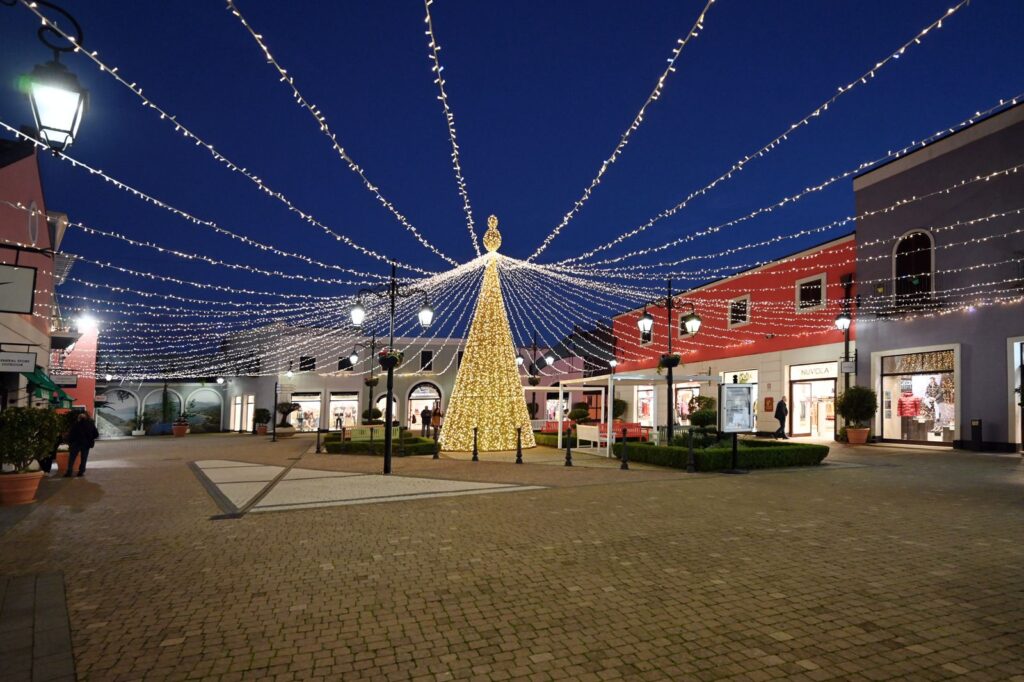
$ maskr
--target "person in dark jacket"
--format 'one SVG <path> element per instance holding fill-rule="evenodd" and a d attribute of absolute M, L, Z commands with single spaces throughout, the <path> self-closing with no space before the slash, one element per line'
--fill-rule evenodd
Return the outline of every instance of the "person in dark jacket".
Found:
<path fill-rule="evenodd" d="M 69 449 L 69 460 L 65 477 L 71 477 L 76 458 L 81 454 L 81 459 L 78 470 L 78 477 L 84 476 L 89 451 L 94 446 L 99 434 L 94 423 L 84 411 L 79 415 L 78 419 L 73 425 L 68 435 Z"/>
<path fill-rule="evenodd" d="M 784 396 L 779 399 L 773 416 L 779 421 L 779 428 L 774 432 L 774 436 L 777 438 L 789 439 L 785 432 L 786 419 L 789 413 L 789 412 L 785 397 Z"/>

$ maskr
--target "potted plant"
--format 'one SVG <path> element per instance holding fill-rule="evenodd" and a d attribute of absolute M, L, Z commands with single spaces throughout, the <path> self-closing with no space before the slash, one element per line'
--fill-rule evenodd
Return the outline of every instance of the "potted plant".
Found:
<path fill-rule="evenodd" d="M 188 432 L 189 423 L 186 414 L 183 413 L 176 418 L 172 424 L 172 433 L 174 437 L 184 437 Z"/>
<path fill-rule="evenodd" d="M 532 375 L 528 378 L 528 383 L 532 386 L 536 386 L 540 384 L 540 379 L 538 376 Z"/>
<path fill-rule="evenodd" d="M 48 410 L 25 407 L 9 407 L 0 413 L 0 506 L 33 503 L 43 473 L 36 462 L 49 456 L 60 433 L 57 415 Z"/>
<path fill-rule="evenodd" d="M 379 383 L 379 377 L 366 377 L 363 381 L 364 385 L 368 387 L 376 387 Z"/>
<path fill-rule="evenodd" d="M 299 404 L 292 402 L 282 402 L 277 404 L 276 409 L 281 418 L 275 428 L 275 433 L 278 438 L 284 438 L 291 437 L 295 434 L 296 430 L 288 421 L 288 416 L 292 413 L 297 411 L 302 408 Z"/>
<path fill-rule="evenodd" d="M 613 404 L 613 419 L 618 420 L 622 418 L 625 414 L 628 407 L 628 403 L 624 400 L 618 399 L 614 399 Z"/>
<path fill-rule="evenodd" d="M 404 361 L 404 352 L 391 348 L 385 348 L 379 352 L 378 359 L 381 366 L 385 370 L 395 368 Z"/>
<path fill-rule="evenodd" d="M 268 425 L 272 416 L 269 410 L 265 408 L 258 408 L 254 410 L 253 417 L 255 425 L 255 431 L 256 435 L 263 436 L 267 435 Z"/>
<path fill-rule="evenodd" d="M 849 444 L 866 444 L 870 429 L 865 424 L 874 417 L 877 411 L 877 394 L 873 389 L 862 386 L 851 386 L 838 396 L 835 402 L 836 412 L 846 421 L 846 433 Z"/>
<path fill-rule="evenodd" d="M 661 355 L 659 367 L 664 368 L 672 368 L 677 367 L 680 363 L 680 354 L 674 352 L 672 353 L 666 353 Z"/>

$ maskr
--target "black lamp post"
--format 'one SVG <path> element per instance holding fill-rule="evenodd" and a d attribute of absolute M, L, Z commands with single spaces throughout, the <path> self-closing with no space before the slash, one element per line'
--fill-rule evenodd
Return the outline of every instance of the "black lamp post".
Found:
<path fill-rule="evenodd" d="M 55 22 L 44 21 L 37 34 L 41 42 L 53 52 L 53 60 L 43 64 L 38 64 L 22 81 L 22 87 L 28 96 L 38 136 L 55 152 L 63 151 L 72 144 L 76 136 L 84 113 L 88 106 L 88 92 L 73 73 L 60 63 L 60 54 L 74 51 L 83 44 L 83 31 L 77 21 L 65 9 L 45 0 L 35 0 L 34 4 L 44 6 L 64 16 L 71 25 L 68 31 L 57 31 Z M 13 6 L 17 3 L 12 0 L 0 0 L 4 5 Z"/>
<path fill-rule="evenodd" d="M 671 278 L 667 282 L 667 296 L 650 304 L 664 306 L 667 312 L 667 352 L 661 360 L 660 365 L 666 368 L 668 416 L 667 423 L 667 440 L 670 445 L 674 435 L 674 422 L 676 415 L 676 404 L 673 383 L 673 369 L 678 363 L 678 359 L 672 356 L 672 332 L 673 328 L 672 311 L 676 305 L 673 298 Z M 692 303 L 686 302 L 690 307 L 690 312 L 681 320 L 686 329 L 688 334 L 693 335 L 699 331 L 701 324 L 701 319 L 696 313 Z M 648 334 L 652 332 L 654 324 L 654 318 L 647 310 L 646 304 L 643 313 L 637 321 L 638 326 L 642 334 Z"/>
<path fill-rule="evenodd" d="M 349 358 L 350 365 L 354 367 L 359 361 L 358 350 L 361 348 L 369 350 L 370 377 L 366 382 L 368 395 L 366 413 L 367 411 L 367 420 L 369 420 L 373 406 L 372 394 L 374 385 L 374 357 L 376 354 L 376 337 L 374 332 L 369 343 L 358 343 L 353 346 L 353 350 Z"/>
<path fill-rule="evenodd" d="M 397 299 L 407 297 L 418 293 L 423 295 L 423 301 L 418 316 L 421 327 L 425 329 L 432 323 L 434 312 L 430 306 L 426 292 L 420 289 L 412 288 L 400 290 L 396 276 L 397 266 L 393 263 L 391 267 L 391 276 L 387 287 L 382 291 L 370 289 L 361 289 L 358 294 L 360 298 L 364 295 L 370 295 L 389 300 L 390 306 L 390 326 L 388 351 L 393 351 Z M 392 453 L 392 423 L 394 418 L 393 403 L 394 369 L 398 362 L 398 357 L 390 356 L 379 358 L 381 365 L 387 370 L 385 419 L 384 462 L 384 475 L 390 474 L 392 469 L 391 465 Z M 358 299 L 351 311 L 351 322 L 356 327 L 361 327 L 367 312 Z"/>

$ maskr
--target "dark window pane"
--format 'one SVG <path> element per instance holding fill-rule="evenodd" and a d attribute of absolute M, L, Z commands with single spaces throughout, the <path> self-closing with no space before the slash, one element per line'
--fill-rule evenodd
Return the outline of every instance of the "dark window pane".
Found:
<path fill-rule="evenodd" d="M 932 245 L 929 236 L 923 232 L 916 232 L 901 239 L 895 251 L 895 289 L 897 305 L 907 304 L 912 305 L 929 297 L 931 293 Z"/>
<path fill-rule="evenodd" d="M 420 369 L 426 371 L 432 371 L 433 351 L 421 351 L 420 364 L 421 365 Z"/>
<path fill-rule="evenodd" d="M 802 309 L 818 307 L 823 304 L 823 283 L 821 277 L 799 284 L 799 308 Z"/>
<path fill-rule="evenodd" d="M 731 301 L 730 306 L 730 324 L 732 325 L 741 324 L 748 321 L 748 300 L 745 298 Z"/>
<path fill-rule="evenodd" d="M 316 361 L 315 357 L 307 356 L 300 356 L 299 371 L 316 371 Z"/>

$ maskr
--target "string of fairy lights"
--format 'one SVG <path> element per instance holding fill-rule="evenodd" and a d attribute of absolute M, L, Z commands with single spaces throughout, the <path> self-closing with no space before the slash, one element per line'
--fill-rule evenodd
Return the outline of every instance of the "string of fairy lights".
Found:
<path fill-rule="evenodd" d="M 663 296 L 665 278 L 694 283 L 677 298 L 699 311 L 727 310 L 738 294 L 749 296 L 744 326 L 716 325 L 711 315 L 699 335 L 680 339 L 683 351 L 727 352 L 765 337 L 818 338 L 835 333 L 834 317 L 842 308 L 842 282 L 822 281 L 823 305 L 809 314 L 793 308 L 793 277 L 823 271 L 817 249 L 784 257 L 755 256 L 742 263 L 722 262 L 734 256 L 855 227 L 858 222 L 1018 173 L 1023 164 L 965 177 L 939 190 L 902 197 L 883 207 L 703 253 L 678 254 L 682 247 L 774 213 L 882 163 L 896 159 L 1024 100 L 1024 94 L 1005 100 L 954 125 L 722 223 L 693 230 L 653 246 L 606 254 L 677 214 L 789 140 L 791 136 L 824 115 L 842 97 L 866 85 L 970 2 L 961 0 L 899 46 L 758 149 L 737 159 L 724 173 L 640 225 L 581 253 L 550 263 L 535 262 L 585 206 L 663 93 L 687 45 L 701 35 L 714 0 L 708 0 L 685 36 L 678 38 L 654 87 L 572 207 L 525 260 L 480 252 L 431 6 L 434 0 L 424 0 L 424 24 L 431 69 L 447 130 L 453 172 L 476 258 L 460 264 L 431 243 L 377 186 L 339 141 L 322 110 L 300 91 L 293 76 L 271 52 L 267 40 L 230 0 L 225 4 L 288 89 L 361 184 L 424 249 L 445 261 L 450 269 L 432 272 L 359 244 L 299 207 L 255 172 L 236 163 L 98 55 L 81 48 L 29 0 L 19 0 L 42 24 L 68 39 L 78 52 L 118 83 L 191 145 L 201 147 L 221 166 L 248 179 L 249 183 L 334 241 L 380 263 L 396 263 L 404 272 L 400 281 L 428 291 L 438 315 L 428 337 L 417 328 L 418 300 L 398 301 L 394 324 L 397 348 L 410 354 L 397 369 L 410 376 L 424 373 L 414 349 L 453 350 L 432 372 L 446 372 L 458 359 L 468 321 L 476 318 L 487 288 L 486 308 L 503 299 L 511 336 L 522 349 L 536 337 L 555 362 L 538 364 L 536 372 L 548 377 L 579 371 L 575 364 L 558 362 L 578 353 L 591 367 L 604 368 L 611 359 L 646 362 L 675 321 L 656 317 L 652 343 L 642 341 L 634 323 L 637 309 Z M 345 274 L 328 277 L 220 258 L 129 235 L 141 229 L 102 229 L 75 221 L 67 224 L 76 231 L 169 258 L 171 273 L 163 274 L 77 253 L 68 255 L 87 268 L 88 277 L 65 275 L 81 292 L 58 293 L 61 304 L 42 301 L 35 315 L 45 320 L 69 311 L 104 315 L 99 374 L 125 381 L 238 373 L 269 375 L 307 371 L 322 375 L 366 375 L 374 359 L 361 356 L 357 365 L 342 370 L 340 361 L 369 333 L 346 322 L 356 298 L 352 287 L 380 286 L 386 275 L 276 247 L 177 207 L 60 151 L 53 156 L 152 206 L 262 253 Z M 930 299 L 915 302 L 914 315 L 945 315 L 984 306 L 1015 305 L 1022 300 L 1021 256 L 1003 257 L 954 268 L 932 268 Z M 950 233 L 955 239 L 933 244 L 935 251 L 964 248 L 1024 234 L 1020 207 L 917 228 L 932 235 Z M 882 323 L 906 317 L 897 302 L 913 295 L 890 291 L 908 276 L 854 277 L 860 299 L 856 313 L 860 323 Z M 223 284 L 214 277 L 183 278 L 173 263 L 203 265 L 218 273 L 235 272 L 312 285 L 304 292 Z M 836 247 L 843 255 L 828 267 L 851 268 L 892 256 L 866 248 L 896 244 L 903 232 Z M 739 273 L 761 268 L 781 281 L 754 287 L 727 279 Z M 386 304 L 375 299 L 361 299 L 377 333 L 387 316 Z M 0 128 L 43 150 L 47 143 L 0 120 Z M 123 284 L 124 277 L 162 284 L 163 290 L 153 291 Z M 0 200 L 4 206 L 36 215 L 41 212 L 22 203 Z M 210 299 L 176 293 L 187 286 L 209 293 Z M 316 370 L 300 369 L 300 358 L 316 358 Z M 971 227 L 995 224 L 986 234 L 970 234 Z M 338 370 L 323 365 L 323 359 L 339 357 Z M 713 265 L 683 269 L 685 264 L 709 260 Z M 486 273 L 493 262 L 498 291 Z M 614 333 L 623 320 L 630 326 L 627 334 Z M 966 285 L 955 275 L 971 275 Z"/>

